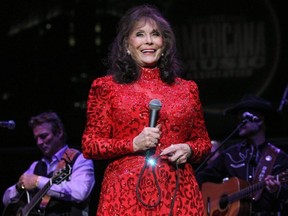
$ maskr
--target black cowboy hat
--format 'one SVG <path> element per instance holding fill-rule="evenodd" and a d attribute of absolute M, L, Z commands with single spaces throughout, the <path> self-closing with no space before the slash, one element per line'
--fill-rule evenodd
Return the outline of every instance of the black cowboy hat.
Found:
<path fill-rule="evenodd" d="M 253 110 L 266 116 L 270 115 L 276 112 L 276 110 L 270 102 L 258 96 L 247 94 L 248 95 L 244 95 L 240 102 L 224 110 L 224 115 L 229 114 L 236 114 L 240 112 L 240 111 L 244 111 Z"/>

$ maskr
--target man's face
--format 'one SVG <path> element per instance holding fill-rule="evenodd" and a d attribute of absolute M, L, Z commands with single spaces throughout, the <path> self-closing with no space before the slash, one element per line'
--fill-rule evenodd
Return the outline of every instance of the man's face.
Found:
<path fill-rule="evenodd" d="M 61 140 L 62 133 L 63 132 L 54 134 L 52 130 L 52 125 L 49 123 L 43 123 L 43 124 L 36 126 L 33 130 L 34 137 L 37 145 L 45 157 L 50 158 L 59 150 L 63 147 Z"/>

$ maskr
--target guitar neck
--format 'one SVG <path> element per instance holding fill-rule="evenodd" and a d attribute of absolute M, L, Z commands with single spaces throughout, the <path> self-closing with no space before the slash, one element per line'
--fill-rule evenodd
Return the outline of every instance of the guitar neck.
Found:
<path fill-rule="evenodd" d="M 30 212 L 35 206 L 42 198 L 48 191 L 52 185 L 53 184 L 52 179 L 48 179 L 50 180 L 44 185 L 44 187 L 37 192 L 30 201 L 25 207 L 23 207 L 22 211 L 22 215 L 20 216 L 28 216 Z"/>
<path fill-rule="evenodd" d="M 238 200 L 242 199 L 249 196 L 250 195 L 263 188 L 264 186 L 265 188 L 265 182 L 263 181 L 257 183 L 252 185 L 245 188 L 240 191 L 233 193 L 228 196 L 229 203 L 231 203 Z"/>

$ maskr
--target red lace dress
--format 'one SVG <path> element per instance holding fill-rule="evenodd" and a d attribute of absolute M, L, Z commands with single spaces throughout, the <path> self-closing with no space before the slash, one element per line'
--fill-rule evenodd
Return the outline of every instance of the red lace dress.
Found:
<path fill-rule="evenodd" d="M 176 171 L 176 164 L 169 164 L 167 160 L 158 158 L 154 167 L 148 166 L 144 169 L 145 159 L 145 153 L 133 153 L 132 139 L 141 132 L 143 128 L 149 125 L 149 102 L 153 99 L 159 99 L 162 104 L 157 123 L 161 123 L 161 137 L 155 154 L 156 158 L 161 150 L 173 144 L 188 143 L 193 151 L 189 162 L 198 162 L 211 150 L 210 140 L 206 129 L 197 86 L 194 82 L 177 78 L 175 84 L 169 85 L 162 82 L 159 76 L 159 69 L 153 69 L 142 69 L 141 79 L 132 84 L 118 84 L 113 81 L 111 76 L 102 77 L 94 80 L 89 93 L 87 105 L 87 121 L 82 140 L 82 149 L 85 157 L 97 160 L 104 159 L 109 159 L 110 163 L 105 170 L 97 213 L 98 216 L 112 216 L 116 215 L 123 216 L 161 216 L 168 216 L 173 205 L 173 216 L 196 216 L 203 214 L 204 208 L 201 194 L 194 176 L 194 172 L 190 163 L 180 164 Z M 177 184 L 177 175 L 180 179 Z M 176 197 L 174 194 L 177 185 Z"/>

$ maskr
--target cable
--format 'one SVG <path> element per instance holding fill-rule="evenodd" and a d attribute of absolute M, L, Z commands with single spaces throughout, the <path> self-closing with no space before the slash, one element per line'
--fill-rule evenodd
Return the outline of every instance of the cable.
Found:
<path fill-rule="evenodd" d="M 152 170 L 153 178 L 154 178 L 158 194 L 158 198 L 156 202 L 152 205 L 143 201 L 140 195 L 139 190 L 139 186 L 143 175 L 145 170 L 146 169 L 148 168 L 149 160 L 151 159 L 148 154 L 145 158 L 145 163 L 141 170 L 140 174 L 139 175 L 136 187 L 136 191 L 137 199 L 145 206 L 149 208 L 153 208 L 160 204 L 161 198 L 161 189 L 158 182 L 155 171 L 155 167 L 156 166 L 152 165 Z M 171 203 L 169 216 L 172 216 L 173 212 L 173 209 L 179 185 L 179 175 L 178 164 L 176 161 L 176 184 L 174 192 Z M 155 162 L 161 157 L 159 156 L 155 158 L 152 158 L 156 161 Z"/>
<path fill-rule="evenodd" d="M 179 184 L 179 173 L 177 159 L 176 164 L 176 185 L 173 196 L 170 208 L 170 211 L 169 216 L 172 216 L 173 214 L 173 210 L 176 197 L 176 194 L 178 190 Z"/>
<path fill-rule="evenodd" d="M 155 170 L 155 166 L 152 166 L 152 172 L 155 182 L 157 189 L 158 194 L 158 198 L 155 204 L 154 205 L 150 205 L 150 204 L 144 202 L 141 197 L 139 191 L 139 185 L 145 170 L 148 166 L 148 158 L 146 155 L 145 159 L 145 163 L 139 175 L 138 181 L 136 187 L 136 194 L 139 201 L 145 206 L 149 208 L 151 208 L 155 207 L 160 203 L 161 199 L 161 190 L 158 182 L 156 176 Z"/>

